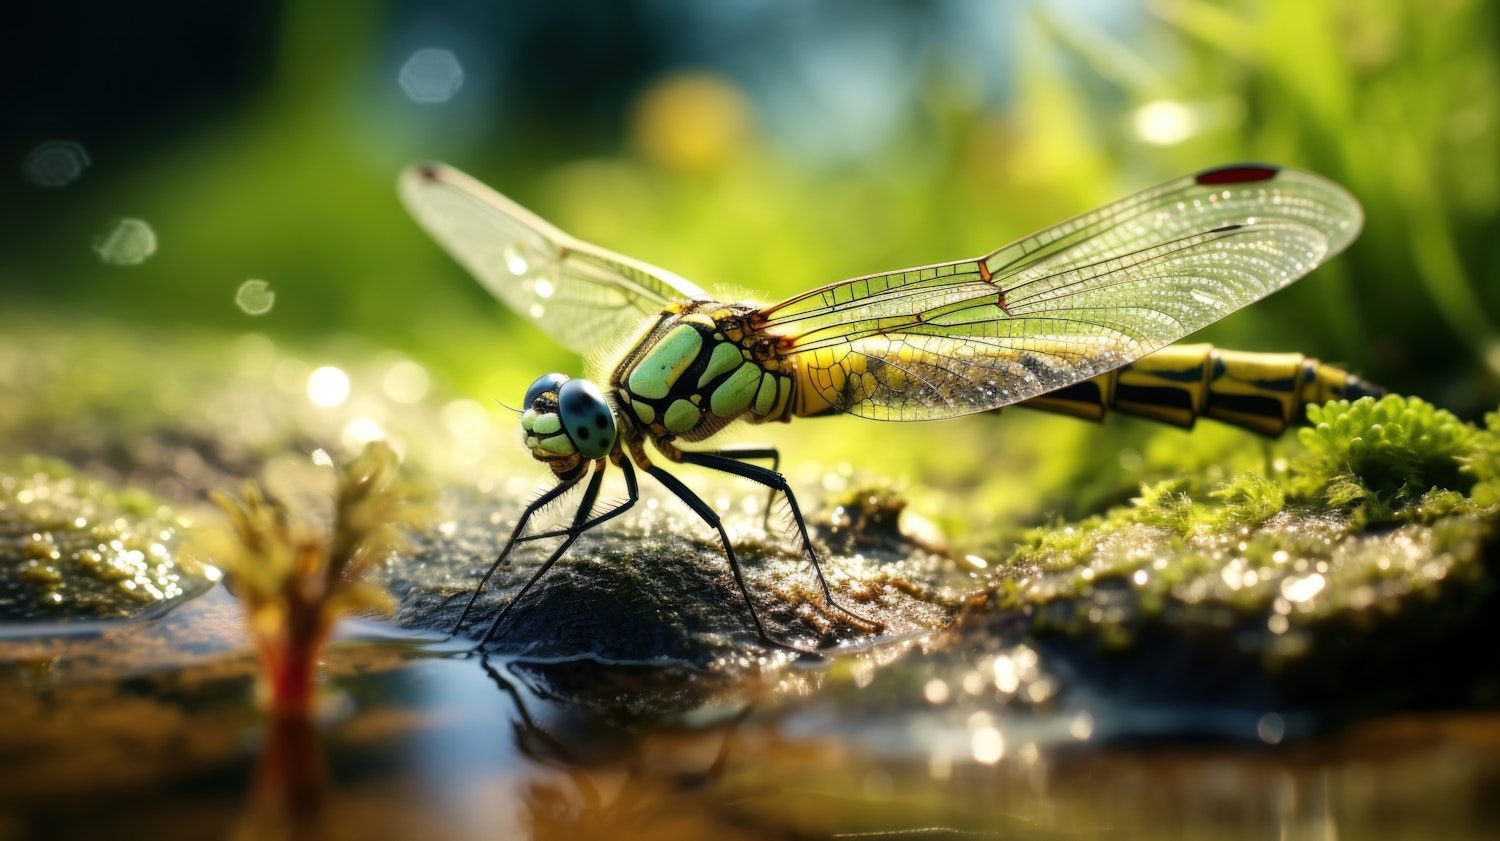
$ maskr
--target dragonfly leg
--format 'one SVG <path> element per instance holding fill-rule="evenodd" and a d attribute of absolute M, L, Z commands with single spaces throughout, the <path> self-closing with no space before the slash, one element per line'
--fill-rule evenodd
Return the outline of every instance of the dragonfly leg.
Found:
<path fill-rule="evenodd" d="M 743 445 L 731 444 L 712 451 L 701 451 L 705 454 L 721 456 L 739 461 L 756 460 L 768 460 L 772 463 L 769 469 L 773 472 L 779 472 L 780 453 L 777 448 L 761 445 Z M 771 511 L 777 490 L 772 486 L 768 491 L 767 503 L 763 517 L 762 528 L 768 530 Z"/>
<path fill-rule="evenodd" d="M 478 598 L 484 587 L 492 577 L 507 561 L 516 544 L 522 541 L 521 535 L 536 512 L 555 500 L 578 483 L 584 474 L 580 473 L 564 479 L 533 501 L 523 510 L 509 538 L 479 582 L 451 632 L 456 635 L 476 603 Z"/>
<path fill-rule="evenodd" d="M 639 493 L 636 475 L 628 459 L 621 459 L 619 463 L 627 485 L 627 499 L 600 515 L 583 523 L 517 538 L 515 542 L 521 543 L 566 535 L 575 531 L 581 532 L 589 530 L 623 513 L 637 502 Z"/>
<path fill-rule="evenodd" d="M 803 655 L 816 654 L 779 641 L 768 634 L 760 618 L 743 575 L 736 552 L 718 514 L 683 483 L 670 473 L 656 465 L 649 465 L 643 468 L 689 507 L 706 523 L 718 532 L 725 555 L 729 562 L 734 579 L 742 593 L 754 624 L 762 641 L 771 646 Z"/>
<path fill-rule="evenodd" d="M 605 463 L 601 460 L 597 465 L 593 475 L 585 489 L 571 527 L 552 533 L 565 535 L 565 539 L 497 615 L 481 641 L 481 646 L 489 642 L 494 636 L 509 613 L 585 531 L 628 510 L 638 500 L 638 486 L 634 473 L 627 460 L 621 461 L 629 492 L 628 498 L 596 518 L 590 516 L 600 491 Z"/>
<path fill-rule="evenodd" d="M 835 598 L 822 570 L 817 554 L 793 491 L 783 475 L 772 470 L 740 461 L 733 456 L 727 456 L 714 452 L 699 452 L 679 451 L 678 458 L 681 462 L 705 467 L 739 476 L 767 486 L 773 494 L 780 492 L 787 501 L 804 549 L 828 604 L 853 619 L 861 625 L 878 630 L 884 627 L 883 623 L 865 617 L 845 606 Z"/>

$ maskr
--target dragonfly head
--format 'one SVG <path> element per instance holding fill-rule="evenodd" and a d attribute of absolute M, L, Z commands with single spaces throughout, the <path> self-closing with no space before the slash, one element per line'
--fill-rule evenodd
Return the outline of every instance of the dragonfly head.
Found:
<path fill-rule="evenodd" d="M 527 390 L 521 422 L 527 446 L 535 458 L 546 463 L 561 476 L 576 469 L 583 459 L 593 460 L 605 457 L 613 450 L 617 437 L 616 421 L 608 401 L 592 382 L 555 373 L 539 377 Z"/>

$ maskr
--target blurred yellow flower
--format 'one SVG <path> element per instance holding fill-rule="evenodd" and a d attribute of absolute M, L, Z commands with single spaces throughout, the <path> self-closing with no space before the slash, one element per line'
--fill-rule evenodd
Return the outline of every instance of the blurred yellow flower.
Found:
<path fill-rule="evenodd" d="M 636 103 L 632 117 L 632 140 L 642 156 L 650 163 L 668 169 L 689 172 L 701 172 L 721 169 L 744 152 L 753 130 L 753 109 L 743 93 L 731 81 L 712 74 L 693 72 L 667 77 L 648 89 Z"/>

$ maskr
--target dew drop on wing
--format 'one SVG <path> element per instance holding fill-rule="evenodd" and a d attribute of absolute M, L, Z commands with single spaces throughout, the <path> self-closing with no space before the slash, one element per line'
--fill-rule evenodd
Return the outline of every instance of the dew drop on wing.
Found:
<path fill-rule="evenodd" d="M 1195 288 L 1191 290 L 1191 297 L 1196 301 L 1206 306 L 1216 309 L 1224 309 L 1227 305 L 1225 301 L 1220 297 L 1202 289 Z"/>
<path fill-rule="evenodd" d="M 509 271 L 516 276 L 524 275 L 529 270 L 529 264 L 524 254 L 520 242 L 507 246 L 504 250 L 502 255 Z"/>

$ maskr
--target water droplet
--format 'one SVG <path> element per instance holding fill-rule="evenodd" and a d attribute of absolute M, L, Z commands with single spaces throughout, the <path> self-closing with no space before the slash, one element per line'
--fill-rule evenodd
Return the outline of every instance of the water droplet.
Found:
<path fill-rule="evenodd" d="M 1203 305 L 1215 308 L 1223 308 L 1227 305 L 1224 300 L 1218 296 L 1203 290 L 1195 288 L 1190 293 L 1192 298 Z"/>
<path fill-rule="evenodd" d="M 519 276 L 526 274 L 529 269 L 529 263 L 525 255 L 521 244 L 517 243 L 507 246 L 503 251 L 502 255 L 508 270 L 513 274 Z"/>

